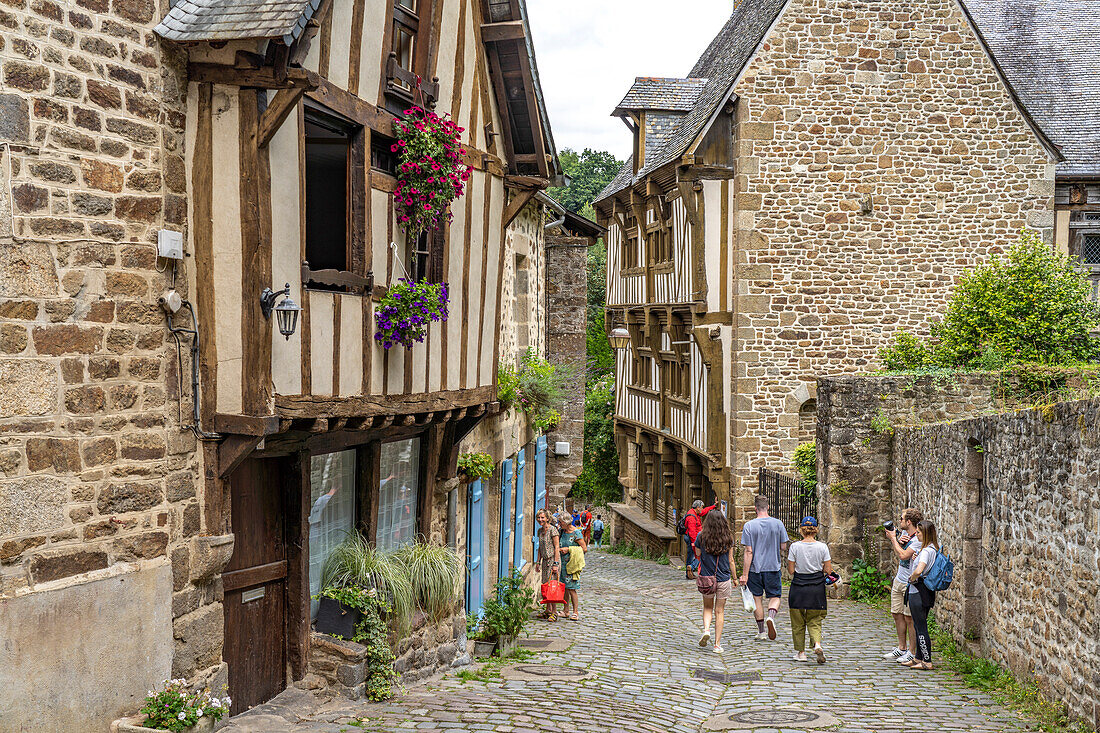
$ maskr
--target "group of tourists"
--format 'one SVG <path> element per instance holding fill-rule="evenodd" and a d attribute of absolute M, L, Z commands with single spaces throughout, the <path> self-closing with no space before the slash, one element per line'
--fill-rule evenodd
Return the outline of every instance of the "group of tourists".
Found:
<path fill-rule="evenodd" d="M 924 519 L 921 512 L 914 508 L 906 508 L 895 526 L 889 523 L 884 525 L 884 531 L 898 560 L 898 567 L 891 586 L 891 613 L 895 623 L 898 645 L 885 654 L 884 658 L 911 668 L 927 670 L 932 668 L 931 643 L 928 627 L 928 615 L 935 602 L 936 592 L 928 587 L 924 581 L 935 562 L 940 551 L 936 527 L 932 522 Z"/>
<path fill-rule="evenodd" d="M 554 580 L 564 586 L 564 603 L 546 603 L 541 617 L 552 622 L 560 617 L 579 622 L 579 589 L 580 575 L 585 565 L 584 555 L 588 550 L 591 534 L 586 537 L 586 529 L 591 532 L 591 521 L 587 527 L 576 524 L 574 516 L 565 509 L 553 514 L 544 509 L 538 509 L 535 518 L 540 528 L 538 532 L 539 543 L 537 560 L 544 586 Z M 561 614 L 557 612 L 558 604 L 562 606 Z M 572 612 L 568 612 L 571 604 Z"/>
<path fill-rule="evenodd" d="M 783 522 L 769 515 L 769 499 L 759 495 L 753 503 L 757 517 L 745 523 L 741 535 L 743 573 L 736 578 L 733 538 L 727 517 L 715 505 L 707 507 L 697 500 L 681 524 L 689 549 L 685 572 L 703 596 L 702 631 L 698 644 L 702 649 L 711 644 L 711 619 L 714 623 L 713 651 L 721 654 L 725 603 L 733 594 L 734 585 L 741 588 L 746 607 L 752 606 L 757 629 L 756 640 L 777 640 L 777 619 L 782 597 L 782 564 L 784 556 L 791 581 L 787 598 L 795 661 L 807 662 L 807 639 L 818 664 L 827 662 L 822 642 L 823 622 L 827 615 L 826 588 L 840 579 L 834 571 L 829 546 L 818 540 L 819 522 L 812 516 L 803 517 L 799 527 L 800 539 L 792 542 Z M 896 529 L 888 522 L 887 535 L 900 562 L 893 584 L 891 609 L 897 629 L 898 645 L 885 656 L 914 669 L 931 669 L 931 646 L 927 625 L 928 613 L 935 601 L 935 594 L 923 582 L 939 551 L 935 526 L 914 509 L 906 509 Z"/>

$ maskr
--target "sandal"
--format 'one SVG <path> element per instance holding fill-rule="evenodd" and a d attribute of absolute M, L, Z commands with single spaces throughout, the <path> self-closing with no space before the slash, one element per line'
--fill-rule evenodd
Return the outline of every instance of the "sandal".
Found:
<path fill-rule="evenodd" d="M 915 668 L 922 668 L 922 662 L 918 660 L 914 659 L 907 662 L 900 662 L 901 665 L 912 669 Z"/>
<path fill-rule="evenodd" d="M 551 614 L 546 617 L 547 622 L 555 622 L 557 621 L 557 617 L 555 614 Z"/>
<path fill-rule="evenodd" d="M 580 619 L 579 615 L 575 612 L 569 616 L 569 620 L 575 621 L 579 621 Z"/>

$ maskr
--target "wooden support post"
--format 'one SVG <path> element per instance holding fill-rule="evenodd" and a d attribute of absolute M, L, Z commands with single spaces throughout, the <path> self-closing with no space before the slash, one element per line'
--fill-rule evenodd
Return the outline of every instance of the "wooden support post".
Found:
<path fill-rule="evenodd" d="M 267 146 L 271 139 L 291 112 L 295 110 L 299 101 L 310 87 L 306 86 L 279 90 L 260 117 L 257 127 L 256 138 L 256 148 L 263 148 Z"/>
<path fill-rule="evenodd" d="M 534 189 L 521 189 L 516 192 L 511 201 L 509 201 L 505 209 L 503 219 L 503 228 L 506 229 L 514 220 L 535 195 L 538 191 Z"/>

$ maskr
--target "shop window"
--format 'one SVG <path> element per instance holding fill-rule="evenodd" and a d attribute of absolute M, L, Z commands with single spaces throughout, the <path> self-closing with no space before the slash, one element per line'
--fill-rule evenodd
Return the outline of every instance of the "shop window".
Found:
<path fill-rule="evenodd" d="M 383 444 L 380 451 L 380 478 L 376 546 L 381 550 L 392 550 L 415 541 L 417 533 L 418 497 L 420 486 L 420 437 Z"/>
<path fill-rule="evenodd" d="M 312 457 L 310 474 L 311 508 L 309 516 L 309 578 L 311 598 L 321 591 L 321 582 L 324 563 L 334 549 L 354 530 L 356 495 L 356 451 L 349 450 Z M 311 601 L 311 616 L 316 613 L 318 601 Z"/>

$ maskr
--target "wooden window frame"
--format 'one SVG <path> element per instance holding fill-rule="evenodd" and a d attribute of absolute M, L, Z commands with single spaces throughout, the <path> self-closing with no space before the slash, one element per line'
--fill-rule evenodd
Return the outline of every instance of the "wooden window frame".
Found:
<path fill-rule="evenodd" d="M 625 228 L 623 232 L 621 254 L 621 270 L 626 274 L 637 274 L 630 271 L 644 269 L 638 260 L 639 254 L 640 236 L 636 218 L 629 215 L 624 220 Z"/>
<path fill-rule="evenodd" d="M 305 152 L 307 143 L 305 121 L 312 115 L 321 122 L 326 117 L 349 130 L 349 138 L 346 177 L 346 236 L 345 269 L 313 269 L 308 262 L 308 240 L 303 242 L 301 276 L 304 289 L 310 289 L 370 295 L 374 280 L 367 265 L 366 205 L 368 194 L 366 172 L 370 147 L 370 132 L 365 126 L 310 99 L 304 106 L 299 133 L 302 157 L 299 181 L 303 205 L 303 217 L 307 211 L 306 202 L 307 161 Z M 307 236 L 303 221 L 303 237 Z"/>
<path fill-rule="evenodd" d="M 431 50 L 436 41 L 433 35 L 434 5 L 444 0 L 413 0 L 417 9 L 411 10 L 403 6 L 400 0 L 390 0 L 387 6 L 386 26 L 383 56 L 382 90 L 380 96 L 380 102 L 396 114 L 411 104 L 420 104 L 433 108 L 439 94 L 438 78 L 428 79 Z M 408 30 L 413 39 L 412 60 L 412 69 L 405 69 L 399 61 L 396 45 L 398 27 Z M 425 99 L 419 99 L 416 93 L 418 76 L 420 89 Z"/>

